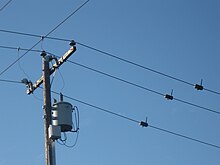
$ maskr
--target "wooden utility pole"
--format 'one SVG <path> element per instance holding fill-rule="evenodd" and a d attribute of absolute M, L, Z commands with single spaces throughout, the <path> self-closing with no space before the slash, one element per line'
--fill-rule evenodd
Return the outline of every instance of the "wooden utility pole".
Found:
<path fill-rule="evenodd" d="M 44 122 L 45 142 L 45 151 L 46 165 L 56 165 L 55 156 L 55 142 L 51 139 L 49 137 L 49 133 L 48 129 L 49 127 L 52 123 L 52 118 L 51 109 L 52 111 L 51 102 L 51 90 L 50 79 L 50 75 L 55 72 L 55 70 L 61 66 L 76 50 L 75 43 L 73 40 L 70 44 L 71 48 L 58 60 L 56 60 L 56 63 L 52 65 L 51 69 L 50 66 L 50 61 L 53 59 L 52 56 L 48 56 L 44 50 L 41 54 L 42 58 L 42 66 L 43 74 L 33 85 L 31 81 L 24 81 L 28 88 L 27 90 L 27 94 L 29 94 L 33 93 L 35 89 L 37 89 L 43 82 L 43 89 L 44 103 L 43 107 L 44 111 Z"/>
<path fill-rule="evenodd" d="M 43 69 L 43 84 L 44 106 L 43 105 L 44 113 L 44 123 L 45 141 L 45 151 L 46 165 L 53 165 L 52 162 L 52 142 L 49 138 L 48 128 L 52 121 L 51 112 L 51 94 L 50 77 L 50 71 L 49 62 L 51 61 L 50 56 L 47 56 L 45 52 L 42 52 L 41 54 L 43 62 L 42 71 Z"/>

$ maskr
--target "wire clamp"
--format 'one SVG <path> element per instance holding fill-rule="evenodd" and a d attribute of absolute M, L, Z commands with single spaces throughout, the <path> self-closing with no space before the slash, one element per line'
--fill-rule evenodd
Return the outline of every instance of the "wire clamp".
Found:
<path fill-rule="evenodd" d="M 202 84 L 203 80 L 201 78 L 201 82 L 199 86 L 199 84 L 196 84 L 194 85 L 195 89 L 199 90 L 203 90 L 204 88 Z"/>
<path fill-rule="evenodd" d="M 138 124 L 140 124 L 140 126 L 144 127 L 148 127 L 147 118 L 146 116 L 146 121 L 142 121 Z"/>
<path fill-rule="evenodd" d="M 168 94 L 167 93 L 164 97 L 168 100 L 173 100 L 173 90 L 172 90 L 170 95 Z"/>

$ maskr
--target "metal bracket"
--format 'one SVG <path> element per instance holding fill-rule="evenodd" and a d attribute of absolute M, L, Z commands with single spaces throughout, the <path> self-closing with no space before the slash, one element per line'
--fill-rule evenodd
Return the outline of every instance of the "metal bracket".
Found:
<path fill-rule="evenodd" d="M 146 116 L 146 121 L 142 121 L 138 124 L 140 124 L 140 126 L 144 127 L 148 127 L 147 118 Z"/>
<path fill-rule="evenodd" d="M 173 95 L 172 97 L 173 93 L 173 90 L 172 90 L 170 95 L 168 94 L 167 93 L 164 97 L 168 100 L 173 100 Z"/>
<path fill-rule="evenodd" d="M 204 88 L 202 85 L 203 80 L 201 78 L 201 82 L 199 86 L 199 84 L 196 84 L 194 85 L 195 89 L 199 90 L 203 90 Z"/>

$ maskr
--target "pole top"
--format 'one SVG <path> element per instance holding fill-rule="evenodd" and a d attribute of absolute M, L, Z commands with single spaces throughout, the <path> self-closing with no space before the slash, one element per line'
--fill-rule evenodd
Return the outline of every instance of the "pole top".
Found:
<path fill-rule="evenodd" d="M 45 51 L 42 51 L 41 54 L 42 57 L 45 57 L 47 55 Z"/>
<path fill-rule="evenodd" d="M 76 44 L 77 43 L 73 40 L 71 40 L 69 44 L 71 46 L 75 46 Z"/>

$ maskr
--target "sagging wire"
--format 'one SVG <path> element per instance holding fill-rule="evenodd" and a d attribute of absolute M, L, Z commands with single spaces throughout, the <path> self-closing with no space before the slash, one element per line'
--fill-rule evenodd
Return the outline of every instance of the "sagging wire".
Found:
<path fill-rule="evenodd" d="M 37 100 L 41 102 L 43 102 L 43 99 L 39 98 L 35 93 L 33 93 L 33 97 Z"/>
<path fill-rule="evenodd" d="M 32 79 L 30 77 L 25 71 L 22 67 L 20 61 L 19 59 L 18 61 L 18 64 L 19 68 L 28 79 Z M 33 93 L 33 97 L 37 100 L 39 101 L 43 101 L 43 99 L 41 99 L 38 97 L 37 97 L 35 93 Z M 17 49 L 18 55 L 18 59 L 20 58 L 20 50 L 22 50 L 19 46 Z"/>
<path fill-rule="evenodd" d="M 57 70 L 62 80 L 63 85 L 62 86 L 60 90 L 60 92 L 61 94 L 65 86 L 65 82 L 62 74 L 59 68 L 55 68 L 55 70 L 52 77 L 51 82 L 51 87 L 52 85 L 56 74 Z M 59 62 L 58 61 L 57 57 L 51 53 L 47 53 L 51 55 L 52 55 L 52 60 L 54 60 L 57 65 L 58 65 Z M 53 67 L 53 64 L 51 60 L 51 64 Z"/>
<path fill-rule="evenodd" d="M 77 128 L 76 131 L 80 130 L 79 129 L 79 121 L 80 117 L 78 107 L 76 106 L 74 106 L 75 114 L 75 119 Z"/>
<path fill-rule="evenodd" d="M 65 87 L 65 81 L 63 76 L 62 73 L 58 67 L 58 71 L 62 80 L 62 84 L 63 82 L 62 87 L 61 89 L 60 92 L 61 94 L 62 92 Z"/>
<path fill-rule="evenodd" d="M 61 138 L 57 140 L 56 140 L 58 144 L 62 145 L 66 147 L 71 148 L 75 147 L 78 141 L 79 133 L 79 132 L 78 130 L 75 141 L 72 145 L 67 144 L 67 137 L 66 132 L 63 133 L 64 137 L 64 139 L 61 139 Z"/>
<path fill-rule="evenodd" d="M 67 136 L 65 132 L 63 134 L 64 138 L 63 138 L 61 133 L 61 138 L 56 141 L 61 145 L 65 145 L 67 140 Z"/>
<path fill-rule="evenodd" d="M 78 141 L 79 133 L 79 131 L 77 131 L 75 142 L 71 145 L 65 144 L 64 145 L 69 148 L 74 148 L 76 145 Z"/>
<path fill-rule="evenodd" d="M 56 73 L 57 69 L 56 69 L 53 74 L 52 77 L 50 84 L 51 87 L 52 85 L 53 84 Z M 52 65 L 53 65 L 52 61 L 51 64 Z"/>
<path fill-rule="evenodd" d="M 22 67 L 20 61 L 20 60 L 18 60 L 18 64 L 19 68 L 23 73 L 26 77 L 30 79 L 29 75 L 28 75 Z M 17 53 L 18 59 L 20 59 L 20 47 L 17 48 Z"/>

